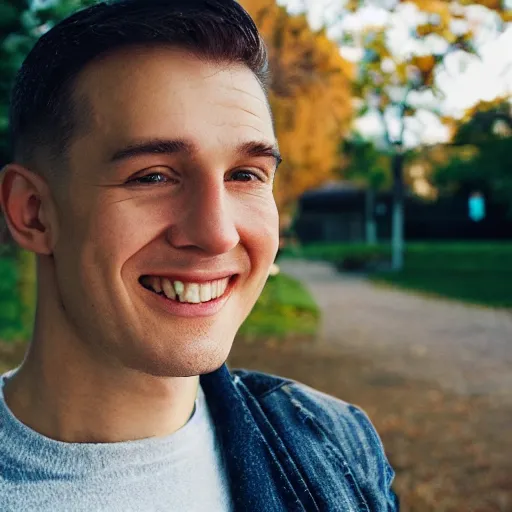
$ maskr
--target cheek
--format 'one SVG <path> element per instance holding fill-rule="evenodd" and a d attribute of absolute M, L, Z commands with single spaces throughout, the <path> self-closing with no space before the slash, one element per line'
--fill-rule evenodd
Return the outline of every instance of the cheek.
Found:
<path fill-rule="evenodd" d="M 88 239 L 94 240 L 93 244 L 97 247 L 99 253 L 106 257 L 109 261 L 118 263 L 125 261 L 139 251 L 162 233 L 172 220 L 172 212 L 168 202 L 156 201 L 139 201 L 135 200 L 121 201 L 107 205 L 95 214 L 95 221 L 91 228 Z"/>
<path fill-rule="evenodd" d="M 279 218 L 277 208 L 273 197 L 263 198 L 251 205 L 246 205 L 237 222 L 239 232 L 242 242 L 254 261 L 256 263 L 266 267 L 272 264 L 278 249 L 279 241 Z"/>

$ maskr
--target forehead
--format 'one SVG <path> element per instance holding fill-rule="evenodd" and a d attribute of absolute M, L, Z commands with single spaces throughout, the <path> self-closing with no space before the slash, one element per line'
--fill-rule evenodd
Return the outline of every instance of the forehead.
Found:
<path fill-rule="evenodd" d="M 85 68 L 79 76 L 75 93 L 86 100 L 92 112 L 92 134 L 106 151 L 135 138 L 183 137 L 195 142 L 201 147 L 212 145 L 236 143 L 241 139 L 258 138 L 273 141 L 274 135 L 268 102 L 260 84 L 250 69 L 240 64 L 209 62 L 182 50 L 164 47 L 134 47 L 121 50 L 95 61 Z"/>

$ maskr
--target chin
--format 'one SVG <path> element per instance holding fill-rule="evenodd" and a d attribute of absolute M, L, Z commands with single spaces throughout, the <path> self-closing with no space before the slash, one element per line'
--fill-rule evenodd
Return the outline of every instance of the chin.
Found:
<path fill-rule="evenodd" d="M 196 376 L 213 372 L 222 366 L 227 359 L 232 346 L 233 340 L 228 344 L 225 339 L 221 342 L 215 343 L 210 339 L 202 342 L 190 343 L 187 347 L 167 346 L 165 352 L 157 350 L 149 352 L 146 350 L 127 361 L 128 366 L 140 372 L 157 377 L 187 377 Z"/>

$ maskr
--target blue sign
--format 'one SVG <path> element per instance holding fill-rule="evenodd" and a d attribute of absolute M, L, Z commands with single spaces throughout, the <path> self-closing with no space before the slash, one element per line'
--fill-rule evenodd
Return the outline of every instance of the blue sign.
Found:
<path fill-rule="evenodd" d="M 485 199 L 483 195 L 478 193 L 470 195 L 468 203 L 469 211 L 469 218 L 475 222 L 479 222 L 483 220 L 486 216 L 486 212 Z"/>

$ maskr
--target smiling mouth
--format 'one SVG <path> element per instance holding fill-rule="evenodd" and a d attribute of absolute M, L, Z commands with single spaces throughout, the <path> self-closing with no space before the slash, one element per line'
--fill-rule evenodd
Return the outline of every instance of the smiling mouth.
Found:
<path fill-rule="evenodd" d="M 215 280 L 198 283 L 175 280 L 163 277 L 144 275 L 139 279 L 139 283 L 146 289 L 156 294 L 176 302 L 195 304 L 207 303 L 225 296 L 230 284 L 236 279 L 236 275 L 229 276 L 224 278 Z"/>

